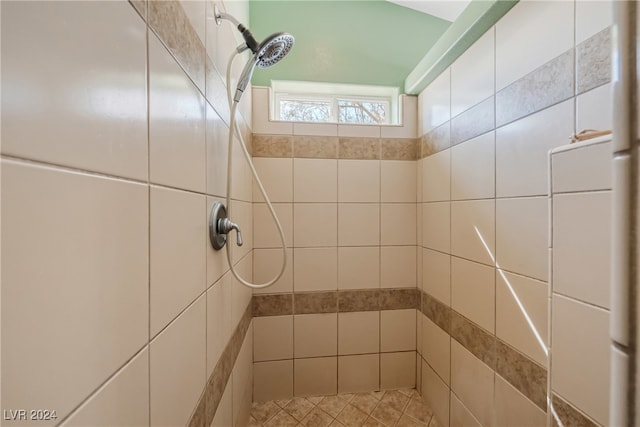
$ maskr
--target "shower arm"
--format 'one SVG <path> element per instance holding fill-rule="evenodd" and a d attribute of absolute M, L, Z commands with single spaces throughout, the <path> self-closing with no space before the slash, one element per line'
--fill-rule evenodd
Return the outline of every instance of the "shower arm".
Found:
<path fill-rule="evenodd" d="M 234 24 L 234 25 L 242 35 L 246 45 L 245 49 L 244 46 L 237 48 L 239 54 L 240 53 L 248 48 L 255 54 L 257 51 L 259 44 L 252 34 L 250 30 L 241 23 L 233 16 L 225 12 L 220 11 L 217 5 L 214 5 L 214 14 L 216 23 L 219 27 L 222 23 L 222 20 L 227 20 Z"/>

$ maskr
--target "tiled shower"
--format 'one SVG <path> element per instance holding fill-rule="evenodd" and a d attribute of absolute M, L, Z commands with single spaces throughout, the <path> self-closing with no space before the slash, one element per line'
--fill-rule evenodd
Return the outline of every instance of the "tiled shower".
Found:
<path fill-rule="evenodd" d="M 3 425 L 36 424 L 6 417 L 9 409 L 55 410 L 56 417 L 38 425 L 134 425 L 247 426 L 252 402 L 415 388 L 442 426 L 609 426 L 609 346 L 612 198 L 611 143 L 605 138 L 578 149 L 558 149 L 583 129 L 612 130 L 612 3 L 605 1 L 521 1 L 417 96 L 402 95 L 402 126 L 368 126 L 279 122 L 269 120 L 269 87 L 253 87 L 240 104 L 240 122 L 255 164 L 284 227 L 289 263 L 283 276 L 273 287 L 252 292 L 233 279 L 224 253 L 212 250 L 208 240 L 208 213 L 213 203 L 225 199 L 229 116 L 224 79 L 227 58 L 239 42 L 232 27 L 215 25 L 212 1 L 139 1 L 124 2 L 1 2 L 2 33 L 2 386 Z M 279 237 L 239 150 L 233 163 L 232 216 L 243 227 L 244 245 L 233 249 L 233 262 L 245 277 L 261 283 L 276 274 L 280 262 Z M 246 23 L 249 2 L 215 2 Z"/>

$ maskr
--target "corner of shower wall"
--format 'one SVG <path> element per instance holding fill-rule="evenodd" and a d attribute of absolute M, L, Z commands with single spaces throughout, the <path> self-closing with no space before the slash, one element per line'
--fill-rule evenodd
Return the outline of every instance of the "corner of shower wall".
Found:
<path fill-rule="evenodd" d="M 422 298 L 421 392 L 443 425 L 547 425 L 547 384 L 557 372 L 549 370 L 550 357 L 554 357 L 551 332 L 561 326 L 552 320 L 549 304 L 548 197 L 547 154 L 550 149 L 568 143 L 569 135 L 586 128 L 611 129 L 610 45 L 611 2 L 520 2 L 419 95 L 421 154 L 418 161 L 421 214 Z M 569 360 L 580 358 L 573 348 L 556 349 L 556 355 Z M 580 412 L 571 406 L 560 416 L 565 425 L 572 425 L 567 416 Z M 589 243 L 583 250 L 596 254 L 601 247 Z M 600 358 L 590 369 L 605 366 L 608 358 Z M 584 393 L 599 393 L 595 386 L 583 388 Z"/>
<path fill-rule="evenodd" d="M 254 291 L 254 401 L 288 399 L 294 396 L 324 395 L 415 386 L 415 323 L 417 302 L 416 285 L 417 258 L 416 249 L 416 97 L 402 97 L 405 120 L 403 126 L 367 126 L 270 121 L 269 116 L 269 87 L 253 87 L 253 149 L 254 163 L 282 223 L 287 241 L 288 264 L 284 276 L 270 288 Z M 280 243 L 271 218 L 261 197 L 254 186 L 254 279 L 259 282 L 268 280 L 275 275 L 281 262 Z"/>

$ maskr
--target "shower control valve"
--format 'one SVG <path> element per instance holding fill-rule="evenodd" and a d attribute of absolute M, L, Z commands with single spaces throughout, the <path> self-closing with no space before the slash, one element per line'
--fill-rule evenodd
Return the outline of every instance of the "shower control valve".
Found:
<path fill-rule="evenodd" d="M 238 225 L 228 219 L 226 209 L 223 203 L 219 202 L 215 202 L 212 207 L 209 219 L 209 235 L 211 244 L 214 249 L 219 250 L 223 248 L 227 240 L 227 234 L 232 230 L 236 230 L 237 244 L 238 246 L 242 246 L 243 242 L 241 231 Z"/>

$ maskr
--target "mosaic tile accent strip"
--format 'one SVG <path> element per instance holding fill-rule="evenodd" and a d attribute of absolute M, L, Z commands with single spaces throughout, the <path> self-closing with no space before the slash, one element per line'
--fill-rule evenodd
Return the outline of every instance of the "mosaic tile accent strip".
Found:
<path fill-rule="evenodd" d="M 339 137 L 339 145 L 338 158 L 343 159 L 349 159 L 376 160 L 380 159 L 380 138 L 367 138 L 345 137 Z"/>
<path fill-rule="evenodd" d="M 296 158 L 311 158 L 332 159 L 336 159 L 338 154 L 338 137 L 322 136 L 294 136 L 293 147 L 293 156 Z"/>
<path fill-rule="evenodd" d="M 339 394 L 335 396 L 319 396 L 279 401 L 273 401 L 253 404 L 249 423 L 249 427 L 281 427 L 286 426 L 329 427 L 348 427 L 352 426 L 377 427 L 397 426 L 402 427 L 439 427 L 432 410 L 421 398 L 416 389 L 403 389 L 397 390 L 351 394 Z"/>
<path fill-rule="evenodd" d="M 189 427 L 203 427 L 211 425 L 227 384 L 231 376 L 232 370 L 239 353 L 252 320 L 252 305 L 250 302 L 246 308 L 242 317 L 231 336 L 214 369 L 208 380 L 204 391 L 188 424 Z"/>
<path fill-rule="evenodd" d="M 495 371 L 516 388 L 539 407 L 546 412 L 547 408 L 547 374 L 546 369 L 538 365 L 525 356 L 499 340 L 496 340 L 496 345 L 497 361 Z"/>
<path fill-rule="evenodd" d="M 421 137 L 421 152 L 420 157 L 424 158 L 444 150 L 451 146 L 451 126 L 449 120 L 447 122 L 434 129 L 433 129 Z"/>
<path fill-rule="evenodd" d="M 577 46 L 576 50 L 577 86 L 577 95 L 589 90 L 610 82 L 611 80 L 611 54 L 612 48 L 611 31 L 611 26 L 601 31 Z"/>
<path fill-rule="evenodd" d="M 413 138 L 411 139 L 389 138 L 385 138 L 381 140 L 381 160 L 417 160 L 418 146 L 418 139 Z"/>
<path fill-rule="evenodd" d="M 252 299 L 252 312 L 254 317 L 272 316 L 289 315 L 293 314 L 293 293 L 288 293 L 286 294 L 274 294 L 254 295 Z"/>
<path fill-rule="evenodd" d="M 291 158 L 293 155 L 293 137 L 285 135 L 264 135 L 254 134 L 252 138 L 253 144 L 253 157 Z"/>
<path fill-rule="evenodd" d="M 338 310 L 338 292 L 322 292 L 300 293 L 293 293 L 294 309 L 294 314 L 306 314 L 329 313 L 336 313 Z"/>
<path fill-rule="evenodd" d="M 496 96 L 496 127 L 501 126 L 570 98 L 574 95 L 574 50 L 572 49 L 550 61 L 514 83 L 498 92 Z"/>
<path fill-rule="evenodd" d="M 148 21 L 149 25 L 178 61 L 201 92 L 205 93 L 205 62 L 206 52 L 203 44 L 188 19 L 181 5 L 175 0 L 156 0 L 148 2 Z"/>
<path fill-rule="evenodd" d="M 495 128 L 495 113 L 494 104 L 495 96 L 490 97 L 471 108 L 460 114 L 451 120 L 451 145 L 455 145 L 483 134 Z"/>

